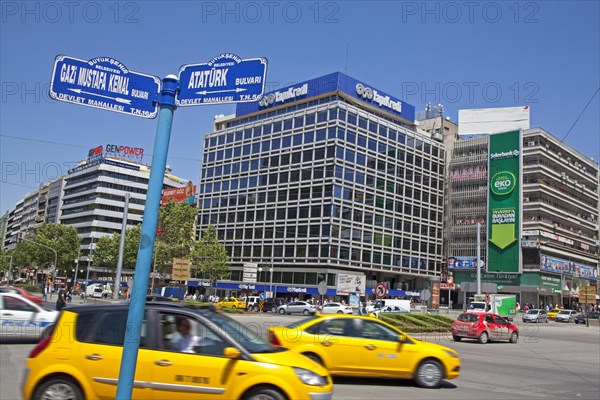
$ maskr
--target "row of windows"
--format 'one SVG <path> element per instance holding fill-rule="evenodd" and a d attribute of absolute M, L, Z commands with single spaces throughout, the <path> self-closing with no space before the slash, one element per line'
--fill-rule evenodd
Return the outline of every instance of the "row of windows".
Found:
<path fill-rule="evenodd" d="M 340 139 L 345 146 L 349 144 L 361 151 L 366 150 L 408 163 L 419 168 L 430 169 L 430 159 L 436 159 L 426 152 L 423 156 L 413 151 L 407 151 L 394 145 L 383 142 L 339 127 L 330 127 L 317 130 L 264 140 L 260 142 L 256 142 L 218 150 L 210 151 L 206 147 L 204 159 L 206 163 L 223 162 L 241 157 L 262 155 L 283 149 L 299 147 L 330 140 Z M 358 157 L 366 158 L 366 154 L 360 152 Z M 432 168 L 437 168 L 438 163 L 432 162 Z M 338 158 L 344 158 L 344 153 L 338 153 Z M 248 165 L 240 171 L 249 171 Z M 259 162 L 263 167 L 265 162 Z M 364 161 L 361 165 L 367 165 Z"/>
<path fill-rule="evenodd" d="M 62 214 L 64 216 L 77 213 L 96 210 L 96 209 L 101 210 L 113 211 L 114 212 L 123 213 L 124 207 L 113 206 L 102 204 L 91 204 L 83 206 L 77 207 L 70 209 L 64 210 Z M 143 215 L 144 210 L 139 210 L 130 208 L 128 211 L 129 214 L 134 214 Z"/>
<path fill-rule="evenodd" d="M 369 120 L 365 117 L 357 115 L 358 109 L 350 105 L 348 110 L 340 107 L 329 108 L 329 110 L 320 110 L 316 111 L 310 110 L 282 121 L 274 121 L 279 123 L 278 128 L 280 130 L 297 129 L 305 126 L 337 119 L 346 122 L 350 125 L 356 125 L 373 133 L 378 133 L 394 141 L 404 142 L 407 136 L 393 128 L 388 127 L 386 124 L 380 124 L 374 120 Z M 348 104 L 345 100 L 337 96 L 331 96 L 326 98 L 320 99 L 305 103 L 299 104 L 247 118 L 243 118 L 229 123 L 227 127 L 234 127 L 248 123 L 264 120 L 279 115 L 286 115 L 292 112 L 305 109 L 317 105 L 335 101 L 339 101 Z M 268 131 L 254 130 L 251 127 L 249 132 L 244 131 L 244 139 L 269 134 L 275 130 L 268 128 Z M 411 130 L 414 128 L 394 119 L 381 116 L 376 116 L 377 120 L 390 122 L 396 126 Z M 210 146 L 227 143 L 231 143 L 232 138 L 227 138 L 227 140 L 220 139 L 215 143 L 211 141 Z M 413 142 L 411 146 L 419 146 L 419 143 Z M 269 122 L 261 126 L 270 126 Z M 235 138 L 240 138 L 237 131 Z"/>
<path fill-rule="evenodd" d="M 379 266 L 383 265 L 400 267 L 414 269 L 435 271 L 435 261 L 430 259 L 416 256 L 401 255 L 378 251 L 366 250 L 362 250 L 346 246 L 328 245 L 297 245 L 291 244 L 287 245 L 259 246 L 248 246 L 232 245 L 226 244 L 225 246 L 233 261 L 241 262 L 254 259 L 258 260 L 273 259 L 271 260 L 284 259 L 296 259 L 296 261 L 319 261 L 319 259 L 330 259 L 344 261 L 354 261 L 372 266 Z"/>
<path fill-rule="evenodd" d="M 87 174 L 76 177 L 68 178 L 64 188 L 75 185 L 79 183 L 91 180 L 97 180 L 100 176 L 105 177 L 112 178 L 116 181 L 120 181 L 141 183 L 147 185 L 149 181 L 147 177 L 140 177 L 133 174 L 124 174 L 112 171 L 102 170 L 97 170 L 91 172 Z"/>

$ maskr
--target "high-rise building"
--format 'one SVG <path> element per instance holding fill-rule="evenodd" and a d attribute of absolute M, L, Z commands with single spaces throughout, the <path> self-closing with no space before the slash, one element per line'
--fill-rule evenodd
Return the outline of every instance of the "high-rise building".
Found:
<path fill-rule="evenodd" d="M 523 130 L 522 157 L 523 190 L 522 203 L 521 274 L 483 273 L 482 281 L 498 293 L 517 293 L 521 303 L 546 304 L 561 304 L 571 306 L 578 301 L 578 287 L 583 286 L 594 286 L 597 293 L 598 259 L 599 255 L 598 236 L 599 206 L 599 165 L 541 128 Z M 476 274 L 470 262 L 476 258 L 476 225 L 481 222 L 481 257 L 486 259 L 487 226 L 488 166 L 488 135 L 455 141 L 453 148 L 448 179 L 449 225 L 447 229 L 448 251 L 447 256 L 454 260 L 453 281 L 459 285 L 476 280 Z M 454 292 L 453 300 L 462 303 L 466 300 Z"/>
<path fill-rule="evenodd" d="M 210 224 L 215 225 L 232 261 L 231 282 L 219 286 L 226 289 L 244 289 L 242 267 L 245 262 L 259 265 L 258 289 L 272 288 L 277 292 L 316 294 L 318 281 L 326 280 L 332 293 L 345 273 L 364 275 L 368 292 L 380 281 L 387 282 L 391 295 L 407 295 L 406 290 L 412 291 L 428 287 L 430 278 L 439 276 L 442 259 L 443 196 L 445 148 L 439 141 L 417 131 L 414 122 L 414 107 L 364 83 L 340 73 L 334 73 L 266 94 L 260 102 L 238 104 L 235 116 L 216 118 L 214 131 L 205 136 L 200 189 L 199 232 Z"/>
<path fill-rule="evenodd" d="M 81 162 L 64 177 L 64 190 L 59 220 L 61 224 L 74 226 L 82 239 L 80 255 L 86 261 L 99 238 L 121 231 L 125 206 L 125 198 L 126 192 L 130 194 L 129 206 L 127 216 L 127 226 L 131 227 L 141 224 L 143 215 L 150 172 L 150 168 L 144 164 L 114 155 L 107 146 L 103 153 L 101 146 L 99 152 L 90 151 L 91 156 Z M 187 181 L 172 175 L 167 169 L 163 182 L 163 189 L 184 187 Z"/>

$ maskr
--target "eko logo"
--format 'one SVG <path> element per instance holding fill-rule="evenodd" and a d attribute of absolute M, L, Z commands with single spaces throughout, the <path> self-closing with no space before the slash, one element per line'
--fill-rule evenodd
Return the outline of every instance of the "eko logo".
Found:
<path fill-rule="evenodd" d="M 512 172 L 502 171 L 504 172 L 499 172 L 494 175 L 491 180 L 491 190 L 494 194 L 499 195 L 507 195 L 511 193 L 515 188 L 516 180 L 515 176 Z"/>

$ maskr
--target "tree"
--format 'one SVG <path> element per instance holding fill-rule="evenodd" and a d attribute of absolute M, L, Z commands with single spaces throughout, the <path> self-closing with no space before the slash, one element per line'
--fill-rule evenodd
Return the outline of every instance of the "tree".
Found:
<path fill-rule="evenodd" d="M 12 257 L 12 255 L 7 251 L 0 247 L 0 272 L 4 271 L 8 271 L 8 270 L 10 263 L 10 257 Z"/>
<path fill-rule="evenodd" d="M 189 256 L 194 244 L 194 232 L 195 220 L 197 216 L 197 209 L 189 204 L 181 204 L 173 202 L 169 203 L 161 207 L 159 214 L 159 224 L 160 228 L 156 238 L 167 246 L 163 249 L 168 252 L 165 256 L 170 261 L 175 257 L 187 258 Z"/>
<path fill-rule="evenodd" d="M 24 251 L 28 254 L 19 254 L 23 259 L 29 259 L 29 264 L 36 267 L 41 266 L 49 267 L 55 263 L 55 253 L 50 248 L 56 251 L 57 255 L 57 261 L 56 270 L 71 268 L 77 255 L 81 240 L 75 227 L 51 223 L 46 223 L 37 231 L 31 240 L 36 243 L 29 241 L 20 242 L 17 247 L 21 247 L 20 251 Z"/>
<path fill-rule="evenodd" d="M 215 226 L 209 225 L 206 229 L 202 231 L 202 236 L 199 241 L 194 244 L 191 254 L 192 264 L 193 269 L 196 274 L 201 273 L 212 282 L 214 280 L 228 278 L 230 273 L 229 264 L 229 257 L 224 246 L 218 240 Z"/>
<path fill-rule="evenodd" d="M 120 233 L 114 232 L 113 235 L 100 238 L 96 244 L 92 261 L 96 265 L 116 268 L 118 260 L 120 241 Z M 123 268 L 135 268 L 139 243 L 141 232 L 141 225 L 126 229 L 123 257 Z"/>

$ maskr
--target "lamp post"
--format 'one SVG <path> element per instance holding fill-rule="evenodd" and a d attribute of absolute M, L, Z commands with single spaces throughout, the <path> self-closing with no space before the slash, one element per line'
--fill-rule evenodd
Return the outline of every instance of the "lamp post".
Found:
<path fill-rule="evenodd" d="M 73 284 L 73 288 L 75 288 L 77 284 L 77 277 L 79 268 L 79 264 L 80 252 L 81 248 L 82 247 L 78 246 L 78 251 L 76 260 L 76 266 L 74 280 Z"/>
<path fill-rule="evenodd" d="M 273 272 L 273 267 L 271 267 L 269 268 L 270 274 L 270 283 L 269 287 L 270 297 L 277 297 L 273 294 L 272 290 Z"/>
<path fill-rule="evenodd" d="M 87 291 L 88 293 L 87 287 L 89 283 L 89 274 L 91 263 L 91 259 L 93 244 L 94 237 L 92 236 L 91 235 L 91 240 L 89 245 L 88 262 L 86 277 L 85 288 L 84 297 L 84 301 L 87 302 Z"/>
<path fill-rule="evenodd" d="M 57 262 L 57 251 L 53 248 L 43 244 L 34 241 L 30 239 L 25 238 L 21 238 L 21 239 L 35 244 L 53 251 L 55 255 L 55 261 L 52 272 L 52 280 L 53 286 L 55 283 L 56 274 Z M 52 292 L 50 292 L 50 298 L 52 298 Z"/>
<path fill-rule="evenodd" d="M 263 269 L 262 267 L 258 267 L 258 283 L 260 286 L 261 282 L 260 276 Z M 264 290 L 263 291 L 264 293 Z"/>

